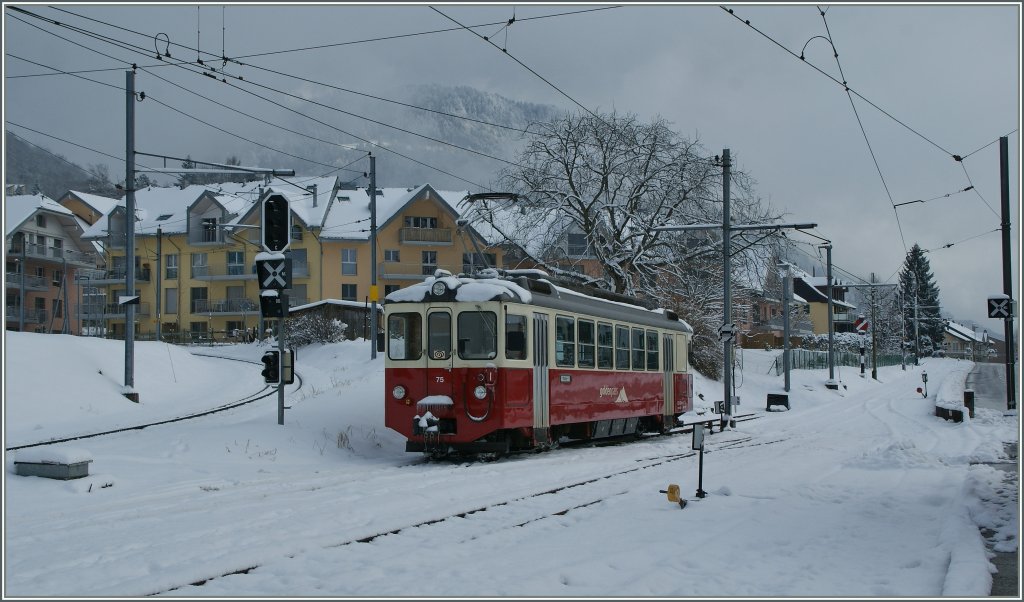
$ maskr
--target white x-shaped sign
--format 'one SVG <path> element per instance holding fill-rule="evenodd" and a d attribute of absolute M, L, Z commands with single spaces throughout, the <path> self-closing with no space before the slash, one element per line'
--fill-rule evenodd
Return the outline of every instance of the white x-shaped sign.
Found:
<path fill-rule="evenodd" d="M 989 318 L 1009 318 L 1011 314 L 1010 302 L 1010 298 L 989 298 Z"/>
<path fill-rule="evenodd" d="M 262 288 L 287 288 L 286 269 L 285 261 L 283 260 L 277 263 L 266 262 L 264 266 L 267 276 L 262 283 Z"/>

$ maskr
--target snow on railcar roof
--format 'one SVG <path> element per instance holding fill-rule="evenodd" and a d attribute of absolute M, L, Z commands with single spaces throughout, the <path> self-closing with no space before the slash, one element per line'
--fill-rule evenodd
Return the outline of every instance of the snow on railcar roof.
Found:
<path fill-rule="evenodd" d="M 507 299 L 527 303 L 532 302 L 532 294 L 527 290 L 512 281 L 499 278 L 481 278 L 448 276 L 432 276 L 427 278 L 422 282 L 392 292 L 385 297 L 386 301 L 395 302 L 424 302 L 436 282 L 443 282 L 448 290 L 456 290 L 455 300 L 465 302 L 481 302 Z"/>

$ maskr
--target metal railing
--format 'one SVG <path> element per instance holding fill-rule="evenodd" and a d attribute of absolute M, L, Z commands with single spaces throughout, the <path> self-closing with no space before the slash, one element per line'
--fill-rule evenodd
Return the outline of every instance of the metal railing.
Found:
<path fill-rule="evenodd" d="M 790 349 L 790 369 L 828 369 L 828 353 L 824 351 L 814 351 L 803 349 Z M 834 356 L 834 366 L 860 367 L 860 354 L 844 351 L 835 351 Z M 903 358 L 898 354 L 878 354 L 876 358 L 877 362 L 874 366 L 881 367 L 899 365 L 903 362 Z M 776 376 L 781 375 L 784 370 L 784 363 L 782 354 L 778 354 L 772 368 Z M 865 356 L 865 366 L 870 368 L 872 364 L 872 357 L 869 351 Z"/>
<path fill-rule="evenodd" d="M 31 290 L 47 290 L 49 287 L 49 282 L 45 277 L 36 275 L 31 275 L 25 274 L 25 288 Z M 22 274 L 15 272 L 6 272 L 6 288 L 21 288 Z"/>
<path fill-rule="evenodd" d="M 258 302 L 243 298 L 239 299 L 220 299 L 216 300 L 200 299 L 193 300 L 190 305 L 191 313 L 196 314 L 230 314 L 259 313 L 260 310 Z"/>
<path fill-rule="evenodd" d="M 449 228 L 426 228 L 404 227 L 400 229 L 400 241 L 404 243 L 414 242 L 431 243 L 452 243 L 452 230 Z"/>
<path fill-rule="evenodd" d="M 41 308 L 25 308 L 24 313 L 24 322 L 36 324 L 48 322 L 48 310 Z M 18 322 L 21 318 L 20 311 L 20 306 L 5 305 L 6 322 Z"/>

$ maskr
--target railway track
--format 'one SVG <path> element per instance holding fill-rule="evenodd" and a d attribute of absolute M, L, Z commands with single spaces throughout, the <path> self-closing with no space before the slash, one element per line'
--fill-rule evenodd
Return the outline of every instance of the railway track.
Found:
<path fill-rule="evenodd" d="M 482 532 L 476 532 L 467 539 L 476 539 L 557 517 L 598 504 L 631 491 L 629 487 L 614 487 L 614 481 L 621 477 L 697 456 L 697 451 L 687 450 L 679 453 L 636 459 L 637 466 L 624 467 L 604 474 L 575 481 L 541 491 L 519 495 L 508 499 L 389 529 L 323 546 L 325 550 L 369 543 L 381 538 L 417 534 L 422 537 L 420 529 L 443 525 L 450 521 L 489 517 Z M 785 439 L 757 441 L 750 435 L 716 444 L 714 448 L 705 450 L 706 454 L 783 442 Z M 148 595 L 164 595 L 189 586 L 201 586 L 213 580 L 230 576 L 246 574 L 263 566 L 256 564 L 221 573 L 185 584 L 153 592 Z M 509 514 L 509 521 L 494 520 L 494 514 Z M 281 556 L 292 558 L 298 553 L 288 553 Z M 610 491 L 601 485 L 613 485 Z"/>
<path fill-rule="evenodd" d="M 145 429 L 151 427 L 195 419 L 230 410 L 250 404 L 276 394 L 276 387 L 264 386 L 261 390 L 237 400 L 206 410 L 186 414 L 171 418 L 110 430 L 51 439 L 37 442 L 5 447 L 5 451 L 12 451 L 72 441 L 95 438 L 125 432 Z M 262 364 L 247 360 L 202 354 L 197 354 L 206 357 L 236 361 L 258 365 Z M 295 375 L 298 385 L 292 392 L 302 389 L 302 377 L 296 370 Z"/>

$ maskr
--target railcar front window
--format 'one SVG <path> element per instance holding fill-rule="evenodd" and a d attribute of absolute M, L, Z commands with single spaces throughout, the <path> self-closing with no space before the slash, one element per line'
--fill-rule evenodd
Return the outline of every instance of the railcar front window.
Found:
<path fill-rule="evenodd" d="M 469 360 L 492 359 L 496 358 L 497 340 L 497 318 L 493 312 L 472 311 L 460 313 L 458 317 L 458 351 L 460 359 Z"/>
<path fill-rule="evenodd" d="M 389 358 L 393 360 L 416 360 L 420 358 L 422 353 L 422 316 L 417 313 L 400 313 L 390 315 L 388 319 L 388 348 Z"/>
<path fill-rule="evenodd" d="M 573 367 L 575 364 L 575 342 L 574 319 L 567 317 L 556 317 L 556 365 L 562 367 Z"/>
<path fill-rule="evenodd" d="M 526 335 L 527 331 L 527 317 L 522 315 L 506 314 L 506 321 L 505 329 L 506 337 L 506 359 L 523 360 L 527 358 L 527 339 Z"/>
<path fill-rule="evenodd" d="M 450 358 L 451 348 L 451 315 L 447 312 L 431 312 L 428 317 L 428 328 L 429 358 L 435 360 L 444 360 Z"/>

